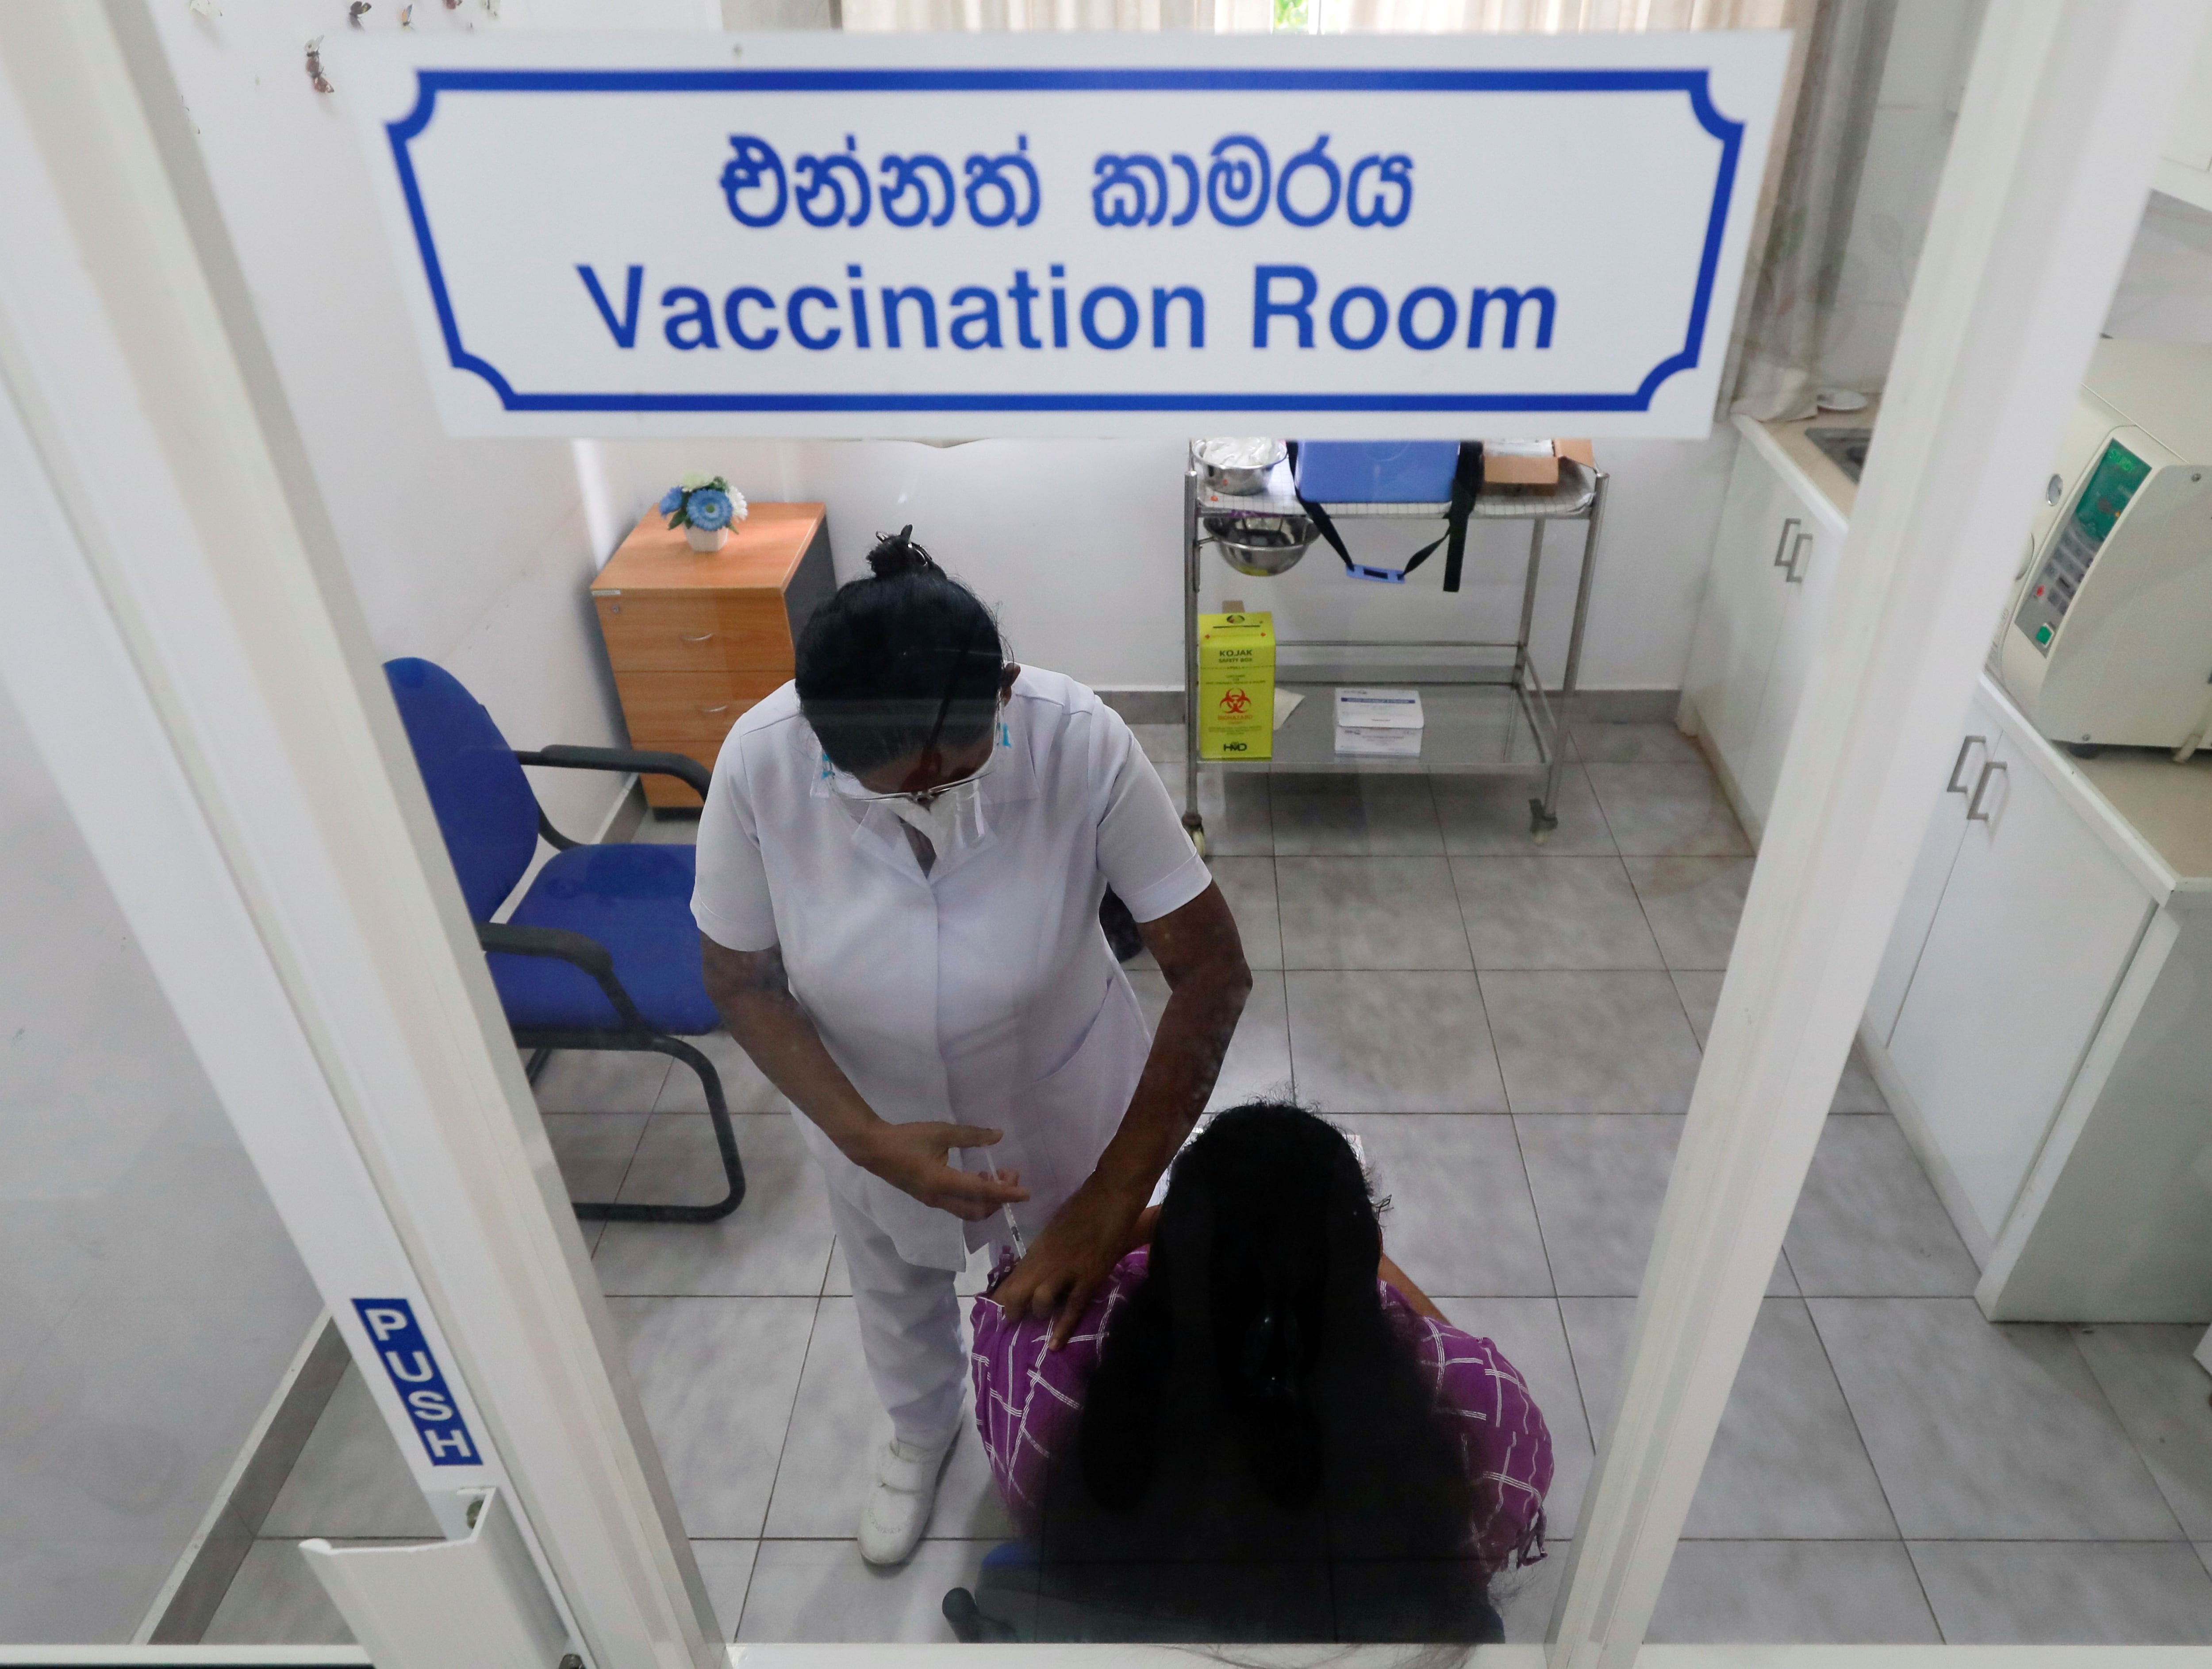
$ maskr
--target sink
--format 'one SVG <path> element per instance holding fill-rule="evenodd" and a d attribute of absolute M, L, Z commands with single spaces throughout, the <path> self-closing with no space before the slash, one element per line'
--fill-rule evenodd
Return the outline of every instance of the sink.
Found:
<path fill-rule="evenodd" d="M 1859 482 L 1873 431 L 1869 428 L 1817 427 L 1804 430 L 1806 440 L 1833 462 L 1853 484 Z"/>

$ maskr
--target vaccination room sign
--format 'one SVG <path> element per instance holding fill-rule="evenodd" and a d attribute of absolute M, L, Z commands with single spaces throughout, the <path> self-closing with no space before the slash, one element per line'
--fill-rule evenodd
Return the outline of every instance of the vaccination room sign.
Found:
<path fill-rule="evenodd" d="M 1690 436 L 1706 432 L 1731 326 L 1789 41 L 1766 32 L 1604 36 L 858 35 L 382 39 L 357 44 L 347 76 L 446 425 L 459 435 L 1162 436 L 1237 429 L 1351 436 Z"/>

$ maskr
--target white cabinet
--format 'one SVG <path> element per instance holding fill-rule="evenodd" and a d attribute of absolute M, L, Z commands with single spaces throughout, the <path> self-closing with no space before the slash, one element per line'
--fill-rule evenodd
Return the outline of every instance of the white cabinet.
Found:
<path fill-rule="evenodd" d="M 1953 783 L 1936 813 L 1906 910 L 1893 935 L 1877 1001 L 1905 973 L 1886 1052 L 1920 1125 L 1991 1244 L 1998 1238 L 2154 907 L 2151 895 L 2052 782 L 2034 753 L 2042 745 L 1985 691 L 1971 710 Z"/>
<path fill-rule="evenodd" d="M 1882 960 L 1877 970 L 1866 1010 L 1867 1029 L 1885 1047 L 1889 1042 L 1968 824 L 1966 816 L 1983 766 L 2002 758 L 2002 724 L 1983 701 L 1976 699 L 1960 728 L 1945 792 L 1934 810 Z"/>
<path fill-rule="evenodd" d="M 1764 827 L 1790 732 L 1806 684 L 1844 539 L 1844 525 L 1826 502 L 1798 490 L 1767 454 L 1751 424 L 1738 422 L 1744 436 L 1732 474 L 1685 683 L 1686 704 L 1747 824 L 1756 832 Z"/>
<path fill-rule="evenodd" d="M 1732 764 L 1745 756 L 1757 722 L 1759 701 L 1770 666 L 1785 597 L 1770 569 L 1772 552 L 1785 546 L 1796 504 L 1796 497 L 1751 443 L 1739 448 L 1716 540 L 1685 687 L 1698 715 L 1699 728 L 1713 750 Z"/>
<path fill-rule="evenodd" d="M 2204 1160 L 2212 1112 L 2212 874 L 2198 858 L 2182 869 L 2077 766 L 2039 736 L 1986 674 L 1955 735 L 1948 771 L 1872 991 L 1862 1033 L 1875 1073 L 1952 1217 L 1984 1267 L 1977 1297 L 1991 1319 L 2174 1323 L 2212 1321 L 2212 1172 Z M 2156 830 L 2190 836 L 2212 819 L 2212 777 L 2177 775 L 2159 783 L 2151 806 L 2178 807 Z M 2143 781 L 2118 761 L 2105 783 L 2124 789 Z"/>
<path fill-rule="evenodd" d="M 1787 745 L 1808 683 L 1842 551 L 1844 530 L 1800 500 L 1796 508 L 1804 514 L 1789 531 L 1777 576 L 1780 578 L 1784 602 L 1753 734 L 1736 774 L 1740 791 L 1763 827 L 1771 805 Z"/>

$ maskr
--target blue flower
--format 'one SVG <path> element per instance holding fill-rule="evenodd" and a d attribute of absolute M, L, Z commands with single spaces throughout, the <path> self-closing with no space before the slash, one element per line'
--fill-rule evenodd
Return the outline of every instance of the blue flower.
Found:
<path fill-rule="evenodd" d="M 718 489 L 703 488 L 691 493 L 684 502 L 684 515 L 690 524 L 709 533 L 726 527 L 732 518 L 734 508 L 729 495 Z"/>
<path fill-rule="evenodd" d="M 682 486 L 672 487 L 659 503 L 659 511 L 665 515 L 673 515 L 683 508 L 686 495 Z"/>

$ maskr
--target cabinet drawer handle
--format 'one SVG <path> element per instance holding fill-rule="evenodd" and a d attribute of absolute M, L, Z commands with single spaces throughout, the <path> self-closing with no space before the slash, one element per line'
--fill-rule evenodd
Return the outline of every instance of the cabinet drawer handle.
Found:
<path fill-rule="evenodd" d="M 699 643 L 710 641 L 715 634 L 710 632 L 696 636 L 679 634 L 679 641 L 688 643 Z"/>
<path fill-rule="evenodd" d="M 1787 565 L 1786 583 L 1802 583 L 1803 575 L 1799 567 L 1800 556 L 1806 547 L 1814 542 L 1814 534 L 1808 531 L 1799 533 L 1791 547 Z"/>
<path fill-rule="evenodd" d="M 718 705 L 701 707 L 698 710 L 703 714 L 712 715 L 727 711 L 732 704 L 727 703 Z"/>
<path fill-rule="evenodd" d="M 1991 760 L 1985 763 L 1978 777 L 1966 814 L 1967 820 L 1991 821 L 1990 814 L 1980 810 L 1984 795 L 1994 775 L 2002 773 L 2008 776 L 2008 769 L 2004 761 Z"/>
<path fill-rule="evenodd" d="M 1786 567 L 1784 552 L 1790 542 L 1792 530 L 1802 526 L 1802 519 L 1795 516 L 1785 519 L 1783 524 L 1771 565 L 1777 567 Z"/>
<path fill-rule="evenodd" d="M 1948 793 L 1964 794 L 1968 792 L 1960 780 L 1969 750 L 1977 743 L 1982 744 L 1986 752 L 1988 745 L 1986 737 L 1970 734 L 1962 740 L 1946 789 Z"/>

